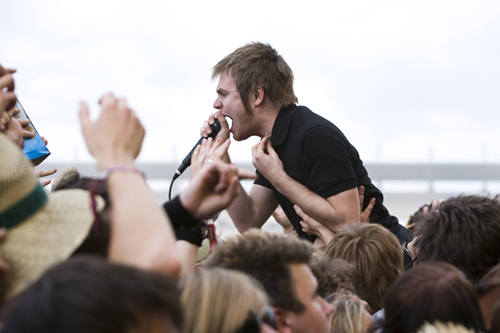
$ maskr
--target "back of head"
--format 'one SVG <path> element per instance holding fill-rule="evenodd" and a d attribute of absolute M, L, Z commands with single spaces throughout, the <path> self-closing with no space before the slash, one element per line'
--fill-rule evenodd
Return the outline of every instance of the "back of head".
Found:
<path fill-rule="evenodd" d="M 243 273 L 217 268 L 199 270 L 186 276 L 181 283 L 182 294 L 181 299 L 184 312 L 184 332 L 210 332 L 233 333 L 243 326 L 252 311 L 262 316 L 264 315 L 269 305 L 268 298 L 261 286 L 255 280 Z"/>
<path fill-rule="evenodd" d="M 153 330 L 151 326 L 157 324 L 165 330 L 171 329 L 171 332 L 180 331 L 182 323 L 182 313 L 180 305 L 180 294 L 175 284 L 167 278 L 158 274 L 142 271 L 131 267 L 112 264 L 101 259 L 80 257 L 69 260 L 50 269 L 34 284 L 12 301 L 7 312 L 1 332 L 67 332 L 82 333 L 86 332 L 119 333 L 134 328 L 145 331 Z"/>
<path fill-rule="evenodd" d="M 230 74 L 234 81 L 244 105 L 248 105 L 248 99 L 250 95 L 257 86 L 262 87 L 269 98 L 277 109 L 298 102 L 297 98 L 294 93 L 293 84 L 294 77 L 291 69 L 280 54 L 268 44 L 258 42 L 254 42 L 239 48 L 224 58 L 218 63 L 213 68 L 212 78 L 214 79 L 224 73 Z"/>
<path fill-rule="evenodd" d="M 356 290 L 354 284 L 354 277 L 355 265 L 344 260 L 340 259 L 331 259 L 318 256 L 313 256 L 309 265 L 318 282 L 318 294 L 327 301 L 333 300 L 332 294 L 341 291 L 351 292 L 356 295 Z"/>
<path fill-rule="evenodd" d="M 500 202 L 498 196 L 492 199 L 487 197 L 475 195 L 471 196 L 461 196 L 448 199 L 441 204 L 438 211 L 425 214 L 420 232 L 420 236 L 416 242 L 418 256 L 421 261 L 442 261 L 447 262 L 457 267 L 465 273 L 467 277 L 474 283 L 480 279 L 493 267 L 500 262 Z"/>
<path fill-rule="evenodd" d="M 357 293 L 363 300 L 367 301 L 370 306 L 374 310 L 380 310 L 383 306 L 383 296 L 387 288 L 393 284 L 403 272 L 403 251 L 396 237 L 383 227 L 377 224 L 357 223 L 350 227 L 339 232 L 328 245 L 325 253 L 325 257 L 330 259 L 339 258 L 356 265 L 354 272 L 354 281 Z"/>
<path fill-rule="evenodd" d="M 383 325 L 383 332 L 415 332 L 426 322 L 433 323 L 437 321 L 450 322 L 461 324 L 470 329 L 484 332 L 484 326 L 478 303 L 472 285 L 459 270 L 449 264 L 441 262 L 430 262 L 421 264 L 406 272 L 402 276 L 392 287 L 388 289 L 385 298 L 385 321 Z"/>
<path fill-rule="evenodd" d="M 310 244 L 295 237 L 284 237 L 283 235 L 267 233 L 257 229 L 251 229 L 243 234 L 234 237 L 217 247 L 215 251 L 207 260 L 204 267 L 220 267 L 245 272 L 261 283 L 269 296 L 274 306 L 293 311 L 300 311 L 303 306 L 294 296 L 292 276 L 288 266 L 292 264 L 307 264 L 312 256 L 313 250 Z"/>

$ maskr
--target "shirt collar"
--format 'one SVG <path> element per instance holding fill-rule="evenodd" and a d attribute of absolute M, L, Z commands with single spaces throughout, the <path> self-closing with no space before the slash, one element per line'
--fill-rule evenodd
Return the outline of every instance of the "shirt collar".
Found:
<path fill-rule="evenodd" d="M 271 140 L 272 146 L 277 146 L 282 144 L 287 136 L 289 129 L 291 121 L 294 115 L 298 108 L 298 106 L 294 104 L 290 105 L 282 108 L 279 112 L 273 125 Z"/>

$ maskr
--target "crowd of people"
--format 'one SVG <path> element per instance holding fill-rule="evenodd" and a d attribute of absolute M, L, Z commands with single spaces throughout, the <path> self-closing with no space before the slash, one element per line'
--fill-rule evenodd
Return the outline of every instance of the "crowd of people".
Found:
<path fill-rule="evenodd" d="M 216 110 L 201 127 L 202 136 L 208 135 L 216 118 L 222 126 L 215 139 L 206 139 L 193 151 L 190 184 L 176 197 L 162 205 L 155 199 L 135 161 L 142 147 L 145 129 L 125 100 L 108 93 L 101 98 L 99 118 L 91 121 L 87 104 L 82 102 L 79 113 L 82 133 L 88 149 L 104 176 L 98 179 L 84 178 L 72 167 L 59 172 L 49 193 L 42 188 L 49 182 L 39 179 L 56 171 L 37 171 L 22 152 L 23 144 L 32 137 L 23 120 L 16 119 L 15 70 L 0 67 L 0 332 L 181 332 L 186 333 L 333 332 L 500 332 L 500 197 L 464 195 L 422 206 L 412 215 L 406 228 L 383 205 L 383 195 L 372 183 L 355 149 L 336 126 L 299 103 L 293 91 L 293 73 L 282 57 L 268 44 L 252 43 L 239 48 L 219 62 L 213 69 L 213 78 L 218 80 Z M 230 132 L 236 141 L 259 135 L 262 139 L 252 150 L 252 160 L 257 172 L 238 169 L 229 158 Z M 216 239 L 206 221 L 226 208 L 240 234 L 215 243 Z M 282 234 L 264 232 L 260 228 L 272 215 L 285 228 Z M 256 179 L 249 194 L 241 187 L 240 179 Z M 233 120 L 230 128 L 226 118 Z"/>

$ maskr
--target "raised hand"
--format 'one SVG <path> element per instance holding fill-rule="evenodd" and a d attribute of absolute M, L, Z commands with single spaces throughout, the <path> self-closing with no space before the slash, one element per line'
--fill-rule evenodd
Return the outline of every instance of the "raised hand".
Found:
<path fill-rule="evenodd" d="M 89 151 L 96 159 L 99 170 L 104 170 L 113 164 L 129 165 L 133 164 L 140 151 L 145 133 L 144 128 L 137 117 L 133 110 L 129 108 L 124 98 L 116 98 L 113 94 L 109 93 L 102 97 L 99 104 L 103 107 L 97 121 L 91 121 L 89 117 L 89 110 L 86 103 L 82 101 L 79 115 L 81 123 L 82 132 Z"/>

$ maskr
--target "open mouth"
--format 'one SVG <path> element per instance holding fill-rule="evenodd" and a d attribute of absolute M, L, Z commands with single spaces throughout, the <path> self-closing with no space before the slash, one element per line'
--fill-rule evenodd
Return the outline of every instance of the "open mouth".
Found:
<path fill-rule="evenodd" d="M 232 118 L 228 116 L 223 116 L 225 117 L 228 124 L 228 126 L 231 132 L 232 129 L 233 123 L 233 122 Z"/>

